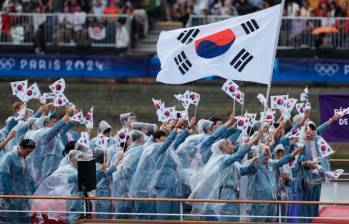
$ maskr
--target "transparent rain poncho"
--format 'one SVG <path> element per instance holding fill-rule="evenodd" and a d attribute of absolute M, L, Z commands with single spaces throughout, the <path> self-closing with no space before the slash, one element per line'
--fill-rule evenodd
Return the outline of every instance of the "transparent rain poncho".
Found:
<path fill-rule="evenodd" d="M 229 158 L 230 154 L 222 154 L 216 156 L 208 161 L 208 163 L 204 166 L 202 170 L 193 176 L 190 181 L 190 185 L 192 192 L 189 198 L 194 199 L 206 198 L 209 199 L 224 199 L 231 200 L 238 199 L 238 194 L 236 194 L 236 190 L 240 188 L 238 186 L 240 175 L 240 166 L 238 162 L 234 162 L 233 164 L 226 163 L 227 159 Z M 233 204 L 223 203 L 189 203 L 192 207 L 192 213 L 199 214 L 226 214 L 224 213 L 234 214 L 240 210 L 235 211 Z"/>
<path fill-rule="evenodd" d="M 193 135 L 188 137 L 178 148 L 176 152 L 181 163 L 182 168 L 187 177 L 185 178 L 187 179 L 201 168 L 204 166 L 200 152 L 200 147 L 203 142 L 210 136 L 206 134 L 196 134 L 198 135 Z"/>
<path fill-rule="evenodd" d="M 165 158 L 164 156 L 169 146 L 174 140 L 177 133 L 171 132 L 167 138 L 164 143 L 154 143 L 150 144 L 144 148 L 142 154 L 140 158 L 133 178 L 130 186 L 129 193 L 129 197 L 151 197 L 151 192 L 152 182 L 157 169 L 161 167 L 158 162 L 161 158 Z"/>
<path fill-rule="evenodd" d="M 136 130 L 132 130 L 130 134 L 130 139 L 131 137 L 132 142 L 124 154 L 122 161 L 118 164 L 117 169 L 113 174 L 112 186 L 111 187 L 113 197 L 128 197 L 128 193 L 132 178 L 133 177 L 137 167 L 137 165 L 143 151 L 143 143 L 145 135 L 141 132 Z"/>
<path fill-rule="evenodd" d="M 41 183 L 36 191 L 35 190 L 34 196 L 38 196 L 42 195 L 49 196 L 74 196 L 73 193 L 76 183 L 69 183 L 69 178 L 73 175 L 77 175 L 77 168 L 73 166 L 71 162 L 74 160 L 76 160 L 84 154 L 76 150 L 72 150 L 66 157 L 69 158 L 70 162 L 61 166 Z M 68 209 L 66 200 L 55 200 L 41 199 L 39 200 L 32 200 L 31 203 L 33 211 L 61 211 L 66 212 Z M 48 218 L 54 220 L 66 220 L 68 214 L 62 213 L 47 213 Z"/>
<path fill-rule="evenodd" d="M 129 191 L 128 195 L 131 197 L 149 197 L 150 195 L 151 180 L 156 170 L 156 163 L 158 158 L 158 154 L 155 152 L 158 151 L 160 147 L 161 148 L 162 143 L 153 143 L 144 148 L 140 158 L 133 178 L 131 183 L 129 187 Z"/>
<path fill-rule="evenodd" d="M 160 157 L 157 162 L 155 172 L 152 177 L 153 177 L 150 183 L 151 187 L 150 188 L 150 195 L 157 195 L 159 190 L 157 189 L 173 189 L 174 193 L 170 195 L 166 195 L 166 197 L 178 197 L 182 196 L 182 186 L 186 179 L 186 173 L 184 172 L 182 164 L 179 157 L 176 153 L 173 146 L 170 146 Z"/>

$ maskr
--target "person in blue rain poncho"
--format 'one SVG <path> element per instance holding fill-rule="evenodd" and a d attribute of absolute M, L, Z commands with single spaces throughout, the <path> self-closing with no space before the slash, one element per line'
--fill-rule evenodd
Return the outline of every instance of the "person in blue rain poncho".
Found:
<path fill-rule="evenodd" d="M 11 140 L 15 137 L 15 131 L 11 131 L 13 132 L 10 134 L 11 130 L 18 124 L 18 120 L 20 120 L 16 117 L 18 116 L 18 112 L 25 106 L 24 104 L 20 102 L 16 102 L 15 104 L 14 102 L 13 108 L 14 116 L 11 116 L 6 119 L 6 123 L 4 127 L 0 130 L 0 160 L 8 151 L 12 150 L 14 145 L 12 143 L 11 147 L 10 144 Z"/>
<path fill-rule="evenodd" d="M 78 159 L 84 158 L 84 154 L 77 150 L 71 150 L 62 160 L 57 170 L 44 180 L 35 191 L 34 195 L 61 196 L 73 196 L 73 190 L 75 187 L 75 182 L 68 182 L 69 178 L 73 175 L 77 175 L 77 169 L 76 167 Z M 73 201 L 65 200 L 52 200 L 47 199 L 43 200 L 32 200 L 31 203 L 32 209 L 35 211 L 43 211 L 43 214 L 35 214 L 36 218 L 45 215 L 54 220 L 65 221 L 70 217 L 69 220 L 74 220 L 74 214 L 68 215 L 65 213 L 50 213 L 48 214 L 44 211 L 61 211 L 66 212 L 71 205 Z M 80 215 L 77 216 L 80 217 Z"/>
<path fill-rule="evenodd" d="M 154 178 L 151 182 L 151 195 L 157 198 L 175 198 L 182 197 L 182 185 L 184 180 L 182 167 L 176 151 L 178 147 L 192 132 L 192 130 L 196 122 L 196 117 L 193 117 L 190 121 L 186 130 L 182 130 L 184 127 L 182 122 L 179 127 L 181 130 L 175 140 L 172 144 L 169 149 L 164 152 L 165 153 L 159 155 L 160 157 L 156 164 L 156 171 L 154 175 Z M 177 202 L 156 202 L 155 204 L 157 213 L 169 214 L 172 213 L 178 214 L 180 211 L 180 204 Z M 168 220 L 180 218 L 177 216 L 170 216 L 157 216 L 156 218 L 161 220 L 162 219 Z"/>
<path fill-rule="evenodd" d="M 251 195 L 250 196 L 252 200 L 276 200 L 277 198 L 278 169 L 284 165 L 295 159 L 296 155 L 300 153 L 301 148 L 296 148 L 291 154 L 287 155 L 280 160 L 276 160 L 271 158 L 270 146 L 267 146 L 260 142 L 260 148 L 263 148 L 262 152 L 264 156 L 259 163 L 260 163 L 257 167 L 257 172 L 249 177 L 252 184 L 250 185 L 251 189 L 249 189 Z M 253 216 L 277 216 L 277 206 L 274 204 L 253 204 L 251 208 L 250 214 Z M 259 217 L 254 217 L 251 219 L 255 222 L 267 222 L 274 221 L 273 218 Z"/>
<path fill-rule="evenodd" d="M 196 172 L 196 170 L 204 166 L 204 164 L 202 161 L 200 151 L 200 147 L 203 142 L 209 138 L 210 134 L 211 134 L 213 122 L 208 120 L 202 119 L 200 119 L 197 124 L 197 130 L 198 134 L 192 135 L 186 138 L 184 142 L 183 143 L 179 145 L 178 149 L 176 151 L 181 161 L 181 163 L 183 167 L 188 173 L 189 174 Z"/>
<path fill-rule="evenodd" d="M 52 113 L 48 116 L 40 118 L 37 122 L 42 124 L 35 124 L 39 126 L 43 125 L 45 127 L 39 129 L 33 133 L 37 146 L 32 155 L 31 156 L 33 170 L 34 174 L 34 178 L 37 182 L 39 184 L 47 177 L 51 174 L 57 169 L 60 162 L 63 157 L 62 153 L 64 149 L 64 146 L 61 139 L 61 135 L 63 134 L 73 126 L 73 122 L 69 121 L 74 111 L 74 107 L 66 107 L 65 115 L 57 122 L 57 113 Z"/>
<path fill-rule="evenodd" d="M 315 177 L 313 178 L 318 180 L 313 192 L 311 194 L 310 191 L 311 186 L 307 186 L 307 181 L 304 179 L 311 179 L 311 170 L 317 168 L 317 162 L 314 162 L 314 158 L 307 152 L 311 151 L 311 145 L 316 146 L 316 141 L 319 137 L 314 136 L 321 136 L 333 122 L 339 119 L 342 115 L 336 114 L 329 120 L 318 127 L 316 127 L 314 123 L 309 120 L 311 115 L 310 110 L 308 107 L 303 115 L 296 115 L 293 119 L 293 125 L 291 132 L 297 129 L 301 131 L 299 137 L 291 137 L 287 135 L 282 136 L 278 141 L 280 143 L 284 146 L 286 153 L 291 151 L 295 148 L 295 144 L 298 142 L 305 145 L 306 147 L 297 162 L 296 167 L 292 169 L 292 175 L 293 179 L 290 188 L 288 188 L 290 195 L 290 200 L 311 200 L 317 201 L 320 199 L 321 185 L 321 179 Z M 298 205 L 288 205 L 289 215 L 294 216 L 307 216 L 313 217 L 317 215 L 318 210 L 318 206 Z M 330 168 L 328 158 L 320 161 L 327 172 Z M 298 222 L 301 220 L 293 219 L 289 219 L 290 222 Z M 304 137 L 308 135 L 309 139 L 304 140 Z M 302 220 L 302 222 L 308 222 L 312 220 Z M 308 123 L 312 124 L 310 129 L 308 127 Z"/>
<path fill-rule="evenodd" d="M 107 137 L 108 140 L 107 147 L 111 147 L 115 142 L 113 138 L 109 137 L 111 136 L 111 132 L 112 128 L 110 124 L 103 120 L 99 123 L 98 130 L 98 135 L 94 138 L 90 140 L 90 147 L 94 149 L 99 147 L 97 143 L 97 141 L 100 135 L 103 136 Z"/>
<path fill-rule="evenodd" d="M 31 127 L 36 120 L 41 117 L 41 116 L 46 109 L 50 107 L 49 103 L 45 105 L 45 104 L 40 106 L 38 110 L 37 110 L 34 114 L 32 109 L 26 108 L 26 110 L 24 116 L 21 120 L 19 120 L 17 124 L 12 130 L 15 134 L 12 140 L 7 143 L 6 147 L 6 151 L 12 150 L 14 146 L 19 145 L 19 144 L 23 139 L 25 135 L 31 128 Z M 23 104 L 24 107 L 27 104 Z"/>
<path fill-rule="evenodd" d="M 133 178 L 131 183 L 129 187 L 129 197 L 140 197 L 149 198 L 154 196 L 151 193 L 151 188 L 152 186 L 151 181 L 156 170 L 156 166 L 157 162 L 160 157 L 170 146 L 174 141 L 177 135 L 178 128 L 183 120 L 181 119 L 177 120 L 173 119 L 165 129 L 171 130 L 168 135 L 168 137 L 164 131 L 158 131 L 153 134 L 152 139 L 153 142 L 143 149 L 143 151 Z M 151 213 L 155 211 L 155 204 L 153 203 L 143 202 L 139 201 L 134 203 L 134 213 Z M 152 219 L 153 217 L 145 215 L 135 215 L 135 218 L 140 219 Z"/>
<path fill-rule="evenodd" d="M 117 165 L 123 158 L 122 154 L 119 154 L 117 158 L 116 157 L 114 161 L 111 161 L 110 168 L 106 169 L 105 167 L 109 165 L 104 161 L 105 159 L 105 150 L 97 150 L 94 156 L 96 160 L 96 167 L 97 169 L 102 168 L 106 171 L 97 173 L 97 177 L 96 194 L 97 197 L 110 197 L 111 195 L 111 191 L 112 175 L 117 169 Z M 95 203 L 96 212 L 99 212 L 112 213 L 113 211 L 112 201 L 106 200 L 96 200 Z M 98 214 L 97 213 L 96 218 L 101 218 L 108 219 L 112 218 L 112 215 L 108 214 Z"/>
<path fill-rule="evenodd" d="M 111 189 L 112 193 L 112 197 L 128 197 L 129 189 L 133 177 L 137 167 L 137 165 L 143 151 L 145 139 L 145 134 L 141 132 L 136 130 L 129 131 L 129 137 L 126 143 L 126 150 L 123 155 L 123 159 L 118 166 L 117 171 L 113 173 L 113 177 Z M 114 201 L 115 212 L 120 213 L 132 213 L 134 203 L 131 201 Z M 131 218 L 131 215 L 116 215 L 115 218 Z"/>
<path fill-rule="evenodd" d="M 6 153 L 1 160 L 0 165 L 0 194 L 5 195 L 32 195 L 36 188 L 35 181 L 31 175 L 28 156 L 32 151 L 35 147 L 35 142 L 30 139 L 25 139 L 21 141 L 20 145 L 11 151 Z M 0 205 L 0 209 L 5 210 L 13 210 L 30 211 L 30 206 L 28 200 L 24 199 L 2 199 Z M 7 223 L 26 223 L 30 222 L 30 212 L 26 213 L 7 213 L 3 212 L 0 216 L 0 220 L 1 220 Z"/>
<path fill-rule="evenodd" d="M 304 139 L 300 139 L 300 143 L 304 144 L 304 149 L 298 160 L 301 168 L 301 170 L 299 173 L 303 179 L 303 187 L 304 189 L 302 195 L 301 200 L 306 201 L 320 201 L 322 183 L 324 180 L 324 172 L 330 171 L 330 162 L 328 157 L 323 157 L 319 148 L 316 142 L 325 131 L 331 124 L 333 122 L 341 118 L 343 116 L 339 114 L 335 114 L 333 117 L 323 124 L 317 129 L 315 123 L 308 121 L 305 125 L 305 134 Z M 316 217 L 318 213 L 319 205 L 301 205 L 300 208 L 299 215 L 305 217 Z M 301 222 L 311 222 L 311 219 L 305 219 Z M 323 172 L 318 172 L 319 165 L 323 170 Z"/>
<path fill-rule="evenodd" d="M 248 143 L 239 148 L 237 152 L 233 153 L 233 149 L 234 147 L 232 143 L 229 139 L 222 139 L 213 144 L 213 155 L 201 171 L 194 175 L 190 181 L 190 185 L 192 189 L 192 194 L 188 197 L 195 199 L 201 198 L 218 199 L 239 199 L 239 177 L 242 175 L 246 175 L 255 172 L 254 162 L 246 166 L 242 166 L 237 162 L 243 159 L 243 158 L 250 150 L 251 146 L 255 144 L 261 136 L 261 134 L 256 134 Z M 214 221 L 237 221 L 240 219 L 233 217 L 221 217 L 217 218 L 216 216 L 223 215 L 238 215 L 240 211 L 238 204 L 218 203 L 191 203 L 192 207 L 192 213 L 196 214 L 213 215 L 213 217 L 202 217 L 201 220 Z M 231 114 L 231 122 L 235 117 Z"/>

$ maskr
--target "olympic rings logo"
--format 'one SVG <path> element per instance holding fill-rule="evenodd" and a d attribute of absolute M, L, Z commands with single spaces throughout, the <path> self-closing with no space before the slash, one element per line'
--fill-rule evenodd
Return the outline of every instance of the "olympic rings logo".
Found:
<path fill-rule="evenodd" d="M 321 76 L 332 76 L 336 74 L 339 70 L 339 68 L 338 64 L 320 63 L 316 63 L 314 67 L 315 71 Z"/>
<path fill-rule="evenodd" d="M 0 70 L 11 70 L 15 65 L 15 60 L 12 58 L 0 58 Z"/>

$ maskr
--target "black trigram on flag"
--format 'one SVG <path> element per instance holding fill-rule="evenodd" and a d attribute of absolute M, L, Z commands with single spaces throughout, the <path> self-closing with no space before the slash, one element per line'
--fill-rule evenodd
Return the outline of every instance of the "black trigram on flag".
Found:
<path fill-rule="evenodd" d="M 189 71 L 189 70 L 192 66 L 191 62 L 188 60 L 183 50 L 181 53 L 177 55 L 174 59 L 177 66 L 182 75 L 185 75 L 186 72 Z"/>
<path fill-rule="evenodd" d="M 253 56 L 248 52 L 244 49 L 242 49 L 232 60 L 230 63 L 234 68 L 240 72 L 244 69 L 244 68 L 253 58 Z"/>
<path fill-rule="evenodd" d="M 190 30 L 186 30 L 179 34 L 179 36 L 177 38 L 180 42 L 184 44 L 188 44 L 193 41 L 198 34 L 200 30 L 198 29 L 188 29 Z"/>
<path fill-rule="evenodd" d="M 251 19 L 251 20 L 241 24 L 241 25 L 244 30 L 246 34 L 249 34 L 259 29 L 259 25 L 257 23 L 254 19 Z"/>

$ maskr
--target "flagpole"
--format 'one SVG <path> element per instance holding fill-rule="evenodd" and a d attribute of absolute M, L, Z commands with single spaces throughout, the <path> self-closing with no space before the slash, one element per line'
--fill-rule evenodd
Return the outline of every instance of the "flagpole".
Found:
<path fill-rule="evenodd" d="M 264 114 L 265 114 L 268 107 L 268 103 L 270 96 L 271 85 L 273 72 L 274 68 L 276 54 L 278 43 L 279 38 L 280 30 L 282 19 L 282 15 L 284 8 L 285 0 L 282 0 L 281 2 L 281 6 L 279 14 L 279 21 L 278 26 L 276 39 L 275 40 L 274 49 L 272 61 L 271 67 L 271 71 L 270 80 L 268 84 L 266 96 L 266 99 L 264 107 Z M 262 120 L 262 123 L 264 123 L 265 119 L 265 115 Z"/>
<path fill-rule="evenodd" d="M 198 102 L 195 108 L 194 114 L 194 118 L 196 116 L 197 112 L 197 110 L 199 102 Z M 189 119 L 189 116 L 188 117 Z"/>
<path fill-rule="evenodd" d="M 236 100 L 234 95 L 233 108 L 233 113 L 235 116 L 235 108 Z"/>

